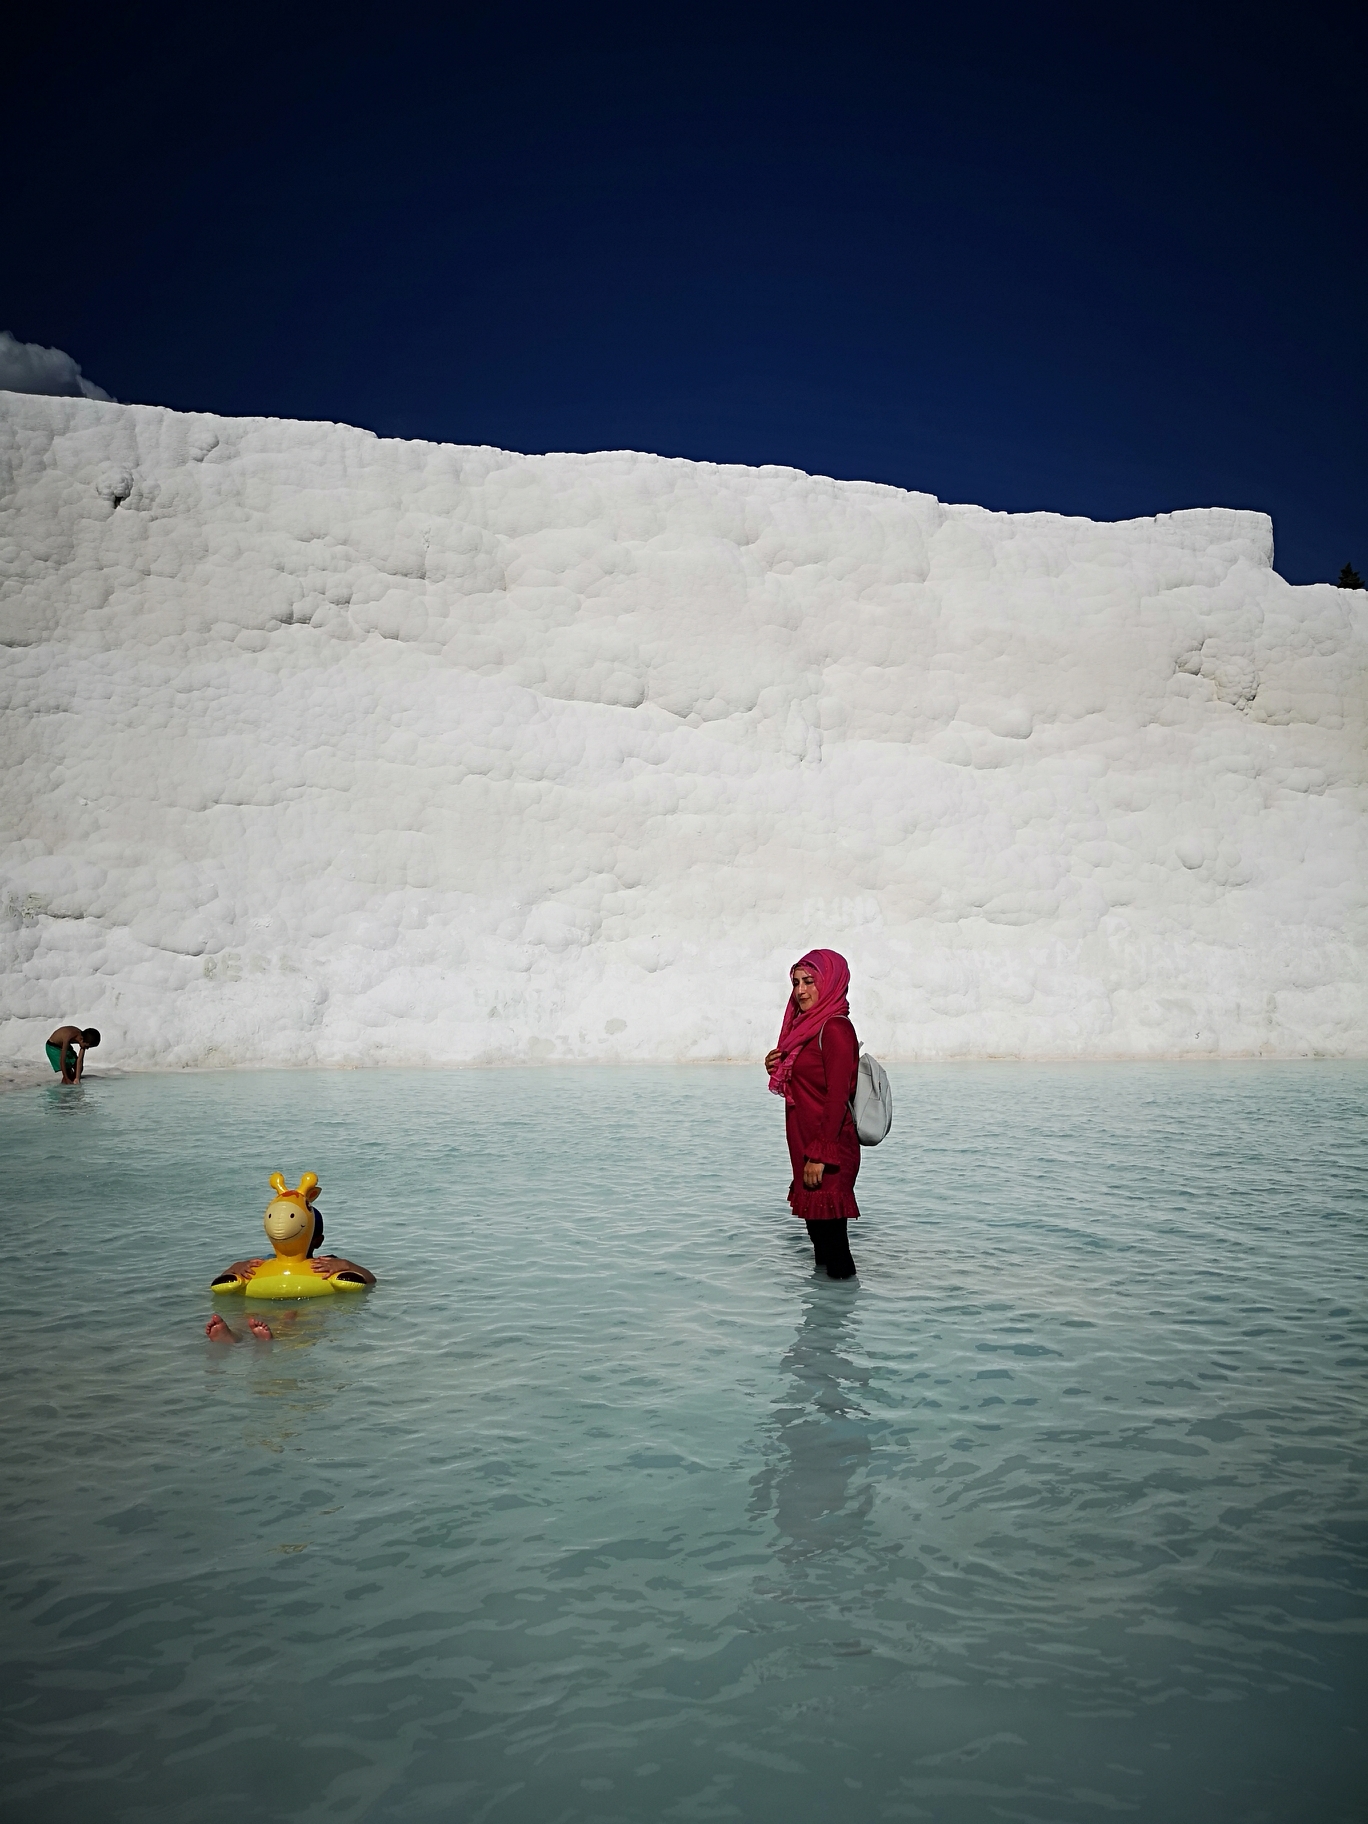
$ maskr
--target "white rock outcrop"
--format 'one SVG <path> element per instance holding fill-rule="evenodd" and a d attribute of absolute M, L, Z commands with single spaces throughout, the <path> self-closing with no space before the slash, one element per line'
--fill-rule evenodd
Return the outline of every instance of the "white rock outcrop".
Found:
<path fill-rule="evenodd" d="M 1368 594 L 1286 584 L 1272 571 L 1271 523 L 1259 513 L 1209 508 L 1119 524 L 985 511 L 883 486 L 621 453 L 545 456 L 385 440 L 339 425 L 251 420 L 0 393 L 0 682 L 4 706 L 0 838 L 0 1060 L 32 1060 L 58 1020 L 100 1025 L 111 1064 L 378 1063 L 754 1057 L 774 1039 L 791 959 L 815 943 L 850 956 L 855 1020 L 867 1045 L 888 1057 L 1290 1056 L 1368 1052 L 1365 733 Z"/>

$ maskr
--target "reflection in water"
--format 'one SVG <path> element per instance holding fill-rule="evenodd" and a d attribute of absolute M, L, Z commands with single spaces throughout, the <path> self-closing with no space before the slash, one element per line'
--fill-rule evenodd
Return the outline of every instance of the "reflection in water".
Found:
<path fill-rule="evenodd" d="M 767 1467 L 754 1478 L 751 1511 L 754 1516 L 772 1512 L 781 1537 L 780 1557 L 799 1564 L 819 1553 L 846 1551 L 866 1540 L 873 1489 L 864 1477 L 871 1455 L 867 1410 L 861 1400 L 870 1379 L 868 1367 L 857 1365 L 846 1352 L 855 1342 L 858 1303 L 852 1288 L 818 1286 L 806 1295 L 801 1324 L 780 1365 L 783 1380 L 775 1408 L 774 1444 Z"/>
<path fill-rule="evenodd" d="M 260 1415 L 242 1434 L 242 1443 L 280 1453 L 330 1406 L 340 1384 L 306 1374 L 300 1355 L 332 1335 L 345 1335 L 360 1315 L 351 1301 L 324 1299 L 294 1305 L 279 1301 L 249 1301 L 225 1297 L 214 1304 L 238 1340 L 236 1345 L 205 1340 L 205 1369 L 209 1381 L 239 1377 L 245 1368 L 248 1388 L 258 1398 L 278 1403 L 273 1413 Z M 246 1320 L 250 1315 L 264 1318 L 273 1332 L 268 1342 L 250 1336 Z"/>
<path fill-rule="evenodd" d="M 241 1296 L 216 1298 L 213 1309 L 227 1323 L 237 1339 L 244 1357 L 250 1350 L 258 1363 L 280 1362 L 281 1354 L 312 1347 L 330 1334 L 346 1333 L 360 1314 L 348 1300 L 319 1299 L 292 1303 L 285 1301 L 245 1300 Z M 207 1352 L 209 1363 L 221 1363 L 238 1352 L 231 1344 L 210 1343 Z M 249 1333 L 248 1318 L 263 1319 L 272 1332 L 270 1340 L 258 1340 Z"/>
<path fill-rule="evenodd" d="M 72 1117 L 85 1113 L 91 1104 L 85 1085 L 80 1082 L 70 1085 L 54 1082 L 45 1086 L 45 1098 L 50 1111 L 60 1116 Z"/>

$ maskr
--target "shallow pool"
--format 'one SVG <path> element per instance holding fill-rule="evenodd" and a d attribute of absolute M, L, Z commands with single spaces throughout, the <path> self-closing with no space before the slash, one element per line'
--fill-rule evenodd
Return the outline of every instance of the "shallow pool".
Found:
<path fill-rule="evenodd" d="M 782 1112 L 759 1072 L 733 1069 L 247 1074 L 111 1079 L 0 1096 L 4 1188 L 3 1809 L 10 1820 L 695 1819 L 1362 1820 L 1368 1783 L 1368 1066 L 1315 1065 L 904 1068 L 893 1137 L 864 1160 L 855 1283 L 814 1277 L 803 1231 L 785 1212 Z M 228 1261 L 257 1250 L 270 1170 L 320 1175 L 329 1245 L 377 1271 L 373 1294 L 303 1306 L 273 1344 L 209 1345 L 207 1280 Z"/>

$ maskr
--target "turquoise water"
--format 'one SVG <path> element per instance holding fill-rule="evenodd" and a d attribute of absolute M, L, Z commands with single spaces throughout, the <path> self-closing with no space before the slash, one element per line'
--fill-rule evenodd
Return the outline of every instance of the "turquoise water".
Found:
<path fill-rule="evenodd" d="M 8 1820 L 751 1820 L 1362 1820 L 1368 1791 L 1368 1066 L 1320 1065 L 903 1068 L 894 1136 L 863 1163 L 856 1283 L 814 1277 L 803 1233 L 786 1213 L 782 1112 L 757 1069 L 145 1076 L 0 1096 L 4 1221 L 2 1804 Z M 320 1175 L 329 1246 L 376 1270 L 380 1286 L 358 1302 L 263 1307 L 280 1340 L 214 1349 L 203 1336 L 213 1272 L 257 1249 L 271 1170 Z"/>

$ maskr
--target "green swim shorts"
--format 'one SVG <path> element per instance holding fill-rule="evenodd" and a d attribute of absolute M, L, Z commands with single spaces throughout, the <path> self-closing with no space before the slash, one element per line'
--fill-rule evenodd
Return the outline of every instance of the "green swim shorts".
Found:
<path fill-rule="evenodd" d="M 53 1071 L 61 1075 L 63 1068 L 63 1047 L 50 1041 L 44 1046 Z M 69 1044 L 66 1048 L 73 1053 L 73 1068 L 75 1059 L 75 1047 Z"/>

